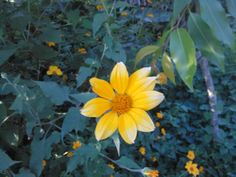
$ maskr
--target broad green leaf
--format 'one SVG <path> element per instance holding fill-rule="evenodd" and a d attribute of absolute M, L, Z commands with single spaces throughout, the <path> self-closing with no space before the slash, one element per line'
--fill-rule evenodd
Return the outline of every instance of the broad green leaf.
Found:
<path fill-rule="evenodd" d="M 0 126 L 2 122 L 6 117 L 7 115 L 7 110 L 4 103 L 1 101 L 0 102 Z"/>
<path fill-rule="evenodd" d="M 216 39 L 208 25 L 204 22 L 200 16 L 196 14 L 190 13 L 188 21 L 188 28 L 189 32 L 195 43 L 197 48 L 200 49 L 203 55 L 204 56 L 212 63 L 219 67 L 223 72 L 224 70 L 224 59 L 225 59 L 223 50 L 221 46 L 221 43 Z"/>
<path fill-rule="evenodd" d="M 4 48 L 0 49 L 0 66 L 5 62 L 16 52 L 17 48 L 15 47 L 6 47 L 8 48 Z"/>
<path fill-rule="evenodd" d="M 193 90 L 193 78 L 196 71 L 196 65 L 197 67 L 196 58 L 195 46 L 191 38 L 186 30 L 182 28 L 180 28 L 175 31 L 172 32 L 170 36 L 170 50 L 172 59 L 176 66 L 176 68 L 181 78 L 184 82 L 190 89 L 191 90 Z"/>
<path fill-rule="evenodd" d="M 164 72 L 171 81 L 175 84 L 176 84 L 175 79 L 174 68 L 171 60 L 167 53 L 165 53 L 163 54 L 162 63 L 162 67 Z"/>
<path fill-rule="evenodd" d="M 96 13 L 93 19 L 92 27 L 93 31 L 93 36 L 95 37 L 96 34 L 99 30 L 103 24 L 107 19 L 107 15 L 104 13 L 98 13 L 97 15 Z"/>
<path fill-rule="evenodd" d="M 235 12 L 236 6 L 236 0 L 226 0 L 226 2 L 227 8 L 230 14 L 235 18 L 236 18 L 236 10 Z"/>
<path fill-rule="evenodd" d="M 62 39 L 61 40 L 61 36 L 62 32 L 59 30 L 55 29 L 51 27 L 49 27 L 44 29 L 43 28 L 42 33 L 39 38 L 43 41 L 46 42 L 51 42 L 60 43 Z"/>
<path fill-rule="evenodd" d="M 73 107 L 71 108 L 70 108 L 65 118 L 64 119 L 62 126 L 61 135 L 61 137 L 62 139 L 65 135 L 73 130 L 79 131 L 83 131 L 85 128 L 88 121 L 88 119 L 80 114 L 80 112 L 79 108 L 75 108 Z"/>
<path fill-rule="evenodd" d="M 88 67 L 82 67 L 84 66 L 80 67 L 79 72 L 76 79 L 77 83 L 77 87 L 79 87 L 86 81 L 88 77 L 90 77 L 94 71 L 94 70 Z"/>
<path fill-rule="evenodd" d="M 217 38 L 217 39 L 221 41 L 225 44 L 231 47 L 233 47 L 235 42 L 235 37 L 231 29 L 227 20 L 225 12 L 223 8 L 218 0 L 199 0 L 200 4 L 200 10 L 201 16 L 205 22 L 209 25 L 214 34 Z"/>
<path fill-rule="evenodd" d="M 45 152 L 44 156 L 45 158 L 43 159 L 50 159 L 52 155 L 51 156 L 52 146 L 54 144 L 56 144 L 60 142 L 60 133 L 56 131 L 52 132 L 52 134 L 46 139 L 45 144 Z"/>
<path fill-rule="evenodd" d="M 69 88 L 65 86 L 61 86 L 54 82 L 37 81 L 34 83 L 38 84 L 46 97 L 50 98 L 51 102 L 57 105 L 62 105 L 64 102 L 69 100 Z"/>
<path fill-rule="evenodd" d="M 20 169 L 20 170 L 18 174 L 14 174 L 14 177 L 34 177 L 36 176 L 32 173 L 31 173 L 29 169 L 25 169 L 24 168 Z"/>
<path fill-rule="evenodd" d="M 71 10 L 67 12 L 66 11 L 66 15 L 68 23 L 72 25 L 74 29 L 79 23 L 80 12 L 79 9 L 75 9 L 77 10 Z"/>
<path fill-rule="evenodd" d="M 76 101 L 78 105 L 79 102 L 80 103 L 84 103 L 90 100 L 91 99 L 96 97 L 96 94 L 88 92 L 82 92 L 84 93 L 70 94 L 69 96 L 71 99 Z"/>
<path fill-rule="evenodd" d="M 177 19 L 180 14 L 185 7 L 191 3 L 191 0 L 175 0 L 174 2 L 173 15 L 174 19 Z"/>
<path fill-rule="evenodd" d="M 159 46 L 153 45 L 150 45 L 146 46 L 139 50 L 137 54 L 136 55 L 135 61 L 136 65 L 138 63 L 148 55 L 149 55 L 156 52 L 159 48 Z"/>
<path fill-rule="evenodd" d="M 35 57 L 42 60 L 51 60 L 58 55 L 58 52 L 57 52 L 51 48 L 43 45 L 35 45 L 34 47 L 33 45 L 32 52 L 34 56 Z"/>
<path fill-rule="evenodd" d="M 9 167 L 19 162 L 16 161 L 13 161 L 1 148 L 0 151 L 0 171 L 8 169 Z"/>
<path fill-rule="evenodd" d="M 116 160 L 116 164 L 117 162 L 120 166 L 127 167 L 133 169 L 140 169 L 140 166 L 134 162 L 134 161 L 125 156 L 122 156 L 120 159 Z"/>

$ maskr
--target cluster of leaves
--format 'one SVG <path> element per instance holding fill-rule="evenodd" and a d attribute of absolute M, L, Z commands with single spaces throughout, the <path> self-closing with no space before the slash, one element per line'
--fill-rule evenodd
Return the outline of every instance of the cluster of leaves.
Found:
<path fill-rule="evenodd" d="M 220 2 L 216 0 L 199 0 L 196 5 L 190 0 L 161 1 L 148 3 L 143 6 L 134 5 L 123 1 L 71 0 L 61 1 L 39 0 L 18 1 L 0 1 L 0 68 L 1 72 L 0 89 L 0 175 L 17 177 L 54 176 L 68 177 L 77 176 L 134 176 L 134 173 L 127 172 L 122 168 L 135 169 L 140 169 L 146 166 L 159 169 L 161 176 L 188 176 L 184 168 L 187 150 L 192 149 L 196 152 L 198 162 L 206 169 L 203 175 L 214 176 L 236 176 L 234 160 L 236 156 L 236 121 L 235 117 L 236 107 L 236 84 L 231 81 L 235 79 L 235 60 L 232 50 L 235 46 L 235 36 L 230 26 L 235 27 L 235 12 L 233 7 L 235 1 L 227 0 L 226 8 L 229 13 L 232 24 L 228 22 L 225 11 Z M 159 127 L 152 134 L 139 134 L 135 145 L 129 146 L 121 142 L 120 157 L 118 156 L 115 143 L 110 139 L 98 143 L 94 137 L 94 130 L 96 122 L 81 115 L 79 110 L 84 103 L 95 96 L 90 91 L 88 80 L 89 76 L 98 76 L 107 80 L 112 65 L 119 61 L 126 62 L 128 69 L 132 71 L 142 66 L 152 65 L 154 71 L 163 70 L 172 82 L 165 86 L 158 86 L 158 89 L 166 95 L 166 101 L 151 113 L 153 120 L 158 121 L 154 113 L 161 110 L 164 114 L 164 119 L 160 121 L 161 127 L 166 129 L 166 135 L 162 134 Z M 197 71 L 196 48 L 213 64 L 211 68 L 220 101 L 218 107 L 220 114 L 220 139 L 213 144 L 214 140 L 212 134 L 211 115 L 201 73 Z M 63 72 L 62 76 L 50 76 L 46 74 L 50 65 L 57 65 Z M 178 73 L 181 79 L 192 91 L 194 79 L 194 93 L 188 90 L 174 74 Z M 77 149 L 72 148 L 73 142 L 78 140 L 82 143 L 81 147 Z M 139 149 L 142 145 L 147 150 L 141 155 Z M 116 164 L 114 169 L 108 167 L 109 163 Z M 72 157 L 67 156 L 67 152 L 74 152 Z M 224 71 L 227 67 L 226 73 L 222 74 L 219 70 Z M 50 41 L 54 45 L 47 45 Z"/>

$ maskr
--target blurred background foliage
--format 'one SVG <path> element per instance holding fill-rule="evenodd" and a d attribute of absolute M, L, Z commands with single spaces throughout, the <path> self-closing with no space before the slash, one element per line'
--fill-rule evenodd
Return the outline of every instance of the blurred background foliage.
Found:
<path fill-rule="evenodd" d="M 113 176 L 117 177 L 136 176 L 143 176 L 139 173 L 133 173 L 126 169 L 140 169 L 146 167 L 159 170 L 161 176 L 181 177 L 189 175 L 184 168 L 185 164 L 188 160 L 186 155 L 189 150 L 194 150 L 196 157 L 196 162 L 205 168 L 201 176 L 224 177 L 222 176 L 236 177 L 236 104 L 235 35 L 236 27 L 235 0 L 222 1 L 212 0 L 174 0 L 143 1 L 55 0 L 1 0 L 0 5 L 0 69 L 1 73 L 0 84 L 0 176 L 6 177 L 26 177 L 49 176 L 53 177 L 96 176 Z M 96 122 L 82 116 L 79 110 L 83 103 L 96 96 L 90 90 L 88 78 L 94 75 L 107 80 L 112 67 L 118 61 L 125 62 L 130 72 L 144 66 L 151 66 L 154 75 L 164 72 L 169 78 L 168 83 L 163 85 L 159 84 L 156 89 L 165 94 L 166 100 L 150 113 L 157 126 L 156 130 L 151 134 L 140 133 L 134 145 L 128 145 L 121 141 L 120 156 L 118 156 L 115 143 L 110 139 L 98 143 L 94 136 L 94 131 Z M 207 92 L 202 74 L 198 66 L 196 51 L 208 59 L 213 80 L 218 98 L 216 107 L 218 112 L 219 138 L 214 138 Z M 161 112 L 163 119 L 158 118 L 156 112 Z"/>

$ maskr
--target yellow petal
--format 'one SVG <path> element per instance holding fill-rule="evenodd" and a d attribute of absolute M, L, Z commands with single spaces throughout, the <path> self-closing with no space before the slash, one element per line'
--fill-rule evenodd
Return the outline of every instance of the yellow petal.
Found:
<path fill-rule="evenodd" d="M 130 84 L 126 91 L 127 94 L 131 96 L 139 93 L 140 92 L 146 91 L 150 91 L 154 89 L 156 82 L 156 77 L 145 77 L 140 79 L 139 79 L 132 82 L 132 85 Z"/>
<path fill-rule="evenodd" d="M 53 65 L 52 64 L 49 68 L 49 70 L 55 71 L 54 70 L 58 69 L 58 67 Z"/>
<path fill-rule="evenodd" d="M 54 73 L 50 70 L 48 70 L 47 73 L 47 75 L 52 75 Z"/>
<path fill-rule="evenodd" d="M 110 109 L 111 109 L 111 105 L 110 101 L 107 100 L 102 98 L 95 98 L 87 102 L 81 110 L 81 114 L 87 117 L 99 117 L 103 114 Z"/>
<path fill-rule="evenodd" d="M 93 92 L 94 92 L 101 97 L 108 99 L 110 99 L 110 100 L 114 98 L 115 94 L 111 86 L 107 81 L 100 79 L 94 77 L 90 79 L 90 83 L 92 87 Z"/>
<path fill-rule="evenodd" d="M 120 62 L 116 64 L 113 69 L 111 73 L 110 80 L 110 82 L 112 86 L 119 94 L 123 94 L 125 91 L 128 85 L 129 75 L 128 77 L 128 72 L 126 68 L 126 67 L 123 62 Z"/>
<path fill-rule="evenodd" d="M 129 82 L 133 82 L 133 80 L 138 80 L 148 76 L 149 75 L 151 71 L 151 67 L 146 67 L 142 68 L 138 70 L 132 74 L 131 75 L 129 79 Z"/>
<path fill-rule="evenodd" d="M 132 97 L 133 102 L 132 107 L 137 108 L 143 109 L 144 110 L 148 110 L 152 109 L 161 103 L 164 99 L 164 95 L 162 93 L 155 91 L 144 91 L 146 92 L 142 92 L 137 94 L 133 96 Z"/>
<path fill-rule="evenodd" d="M 101 140 L 105 139 L 113 134 L 116 130 L 118 126 L 118 116 L 116 112 L 111 111 L 111 112 L 108 113 L 103 116 L 99 121 L 96 127 L 95 134 L 96 138 L 98 141 Z"/>
<path fill-rule="evenodd" d="M 57 75 L 60 76 L 63 74 L 61 70 L 59 69 L 57 69 L 56 72 Z"/>
<path fill-rule="evenodd" d="M 135 122 L 131 116 L 129 114 L 125 113 L 121 115 L 120 116 L 118 122 L 118 129 L 121 136 L 124 140 L 125 142 L 129 144 L 133 144 L 135 139 L 136 139 L 137 133 L 137 127 Z"/>
<path fill-rule="evenodd" d="M 139 131 L 146 132 L 150 132 L 154 130 L 155 128 L 154 124 L 152 120 L 149 116 L 147 112 L 143 110 L 135 108 L 132 108 L 128 113 L 131 115 L 135 122 L 137 126 L 137 128 Z"/>

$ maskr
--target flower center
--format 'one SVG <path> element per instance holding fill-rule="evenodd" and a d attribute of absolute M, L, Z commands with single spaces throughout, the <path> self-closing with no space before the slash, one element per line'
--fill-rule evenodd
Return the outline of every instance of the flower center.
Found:
<path fill-rule="evenodd" d="M 132 106 L 132 102 L 131 98 L 127 95 L 125 95 L 117 94 L 114 99 L 113 98 L 111 105 L 112 103 L 112 110 L 118 113 L 119 115 L 124 113 L 128 111 L 131 107 Z"/>

